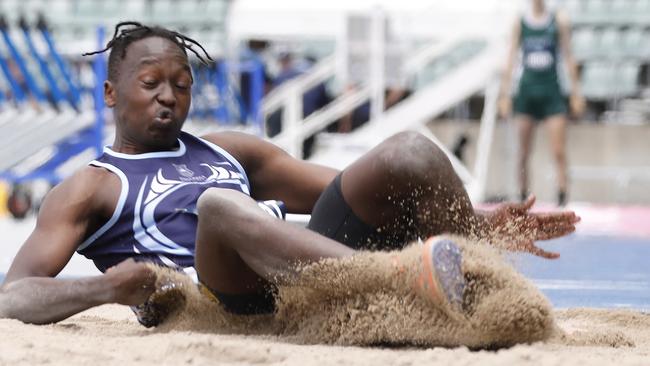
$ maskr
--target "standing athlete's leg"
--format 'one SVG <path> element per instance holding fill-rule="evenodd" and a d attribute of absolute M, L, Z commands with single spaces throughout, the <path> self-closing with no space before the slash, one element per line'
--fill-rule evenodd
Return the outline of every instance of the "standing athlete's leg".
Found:
<path fill-rule="evenodd" d="M 529 196 L 529 169 L 528 169 L 530 153 L 532 146 L 534 133 L 535 123 L 531 117 L 526 115 L 518 115 L 516 118 L 516 123 L 518 130 L 519 139 L 518 154 L 517 168 L 520 197 L 523 202 Z"/>
<path fill-rule="evenodd" d="M 568 187 L 567 166 L 566 147 L 566 130 L 567 120 L 564 114 L 550 116 L 546 122 L 549 134 L 549 138 L 554 159 L 556 164 L 558 191 L 558 204 L 562 205 L 566 203 L 566 195 Z"/>

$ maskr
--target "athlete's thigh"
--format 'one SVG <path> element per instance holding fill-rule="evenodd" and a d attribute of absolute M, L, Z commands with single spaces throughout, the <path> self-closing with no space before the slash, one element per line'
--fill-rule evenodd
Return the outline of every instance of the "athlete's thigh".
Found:
<path fill-rule="evenodd" d="M 232 245 L 226 245 L 225 241 L 234 239 L 226 231 L 228 225 L 236 225 L 237 219 L 233 221 L 225 218 L 224 212 L 210 210 L 199 205 L 199 211 L 196 241 L 195 264 L 202 291 L 209 296 L 216 298 L 223 307 L 229 312 L 242 315 L 261 314 L 272 313 L 275 309 L 275 302 L 271 285 L 250 268 L 234 249 Z M 226 224 L 222 225 L 216 224 L 221 217 Z M 241 202 L 251 207 L 252 202 Z M 252 201 L 247 197 L 242 197 L 242 200 Z"/>
<path fill-rule="evenodd" d="M 372 227 L 380 227 L 387 223 L 391 223 L 407 214 L 412 207 L 401 207 L 395 203 L 403 198 L 404 189 L 404 178 L 396 172 L 391 172 L 390 166 L 407 165 L 411 163 L 406 156 L 399 153 L 389 139 L 383 142 L 350 165 L 342 172 L 341 181 L 341 189 L 343 197 L 355 215 Z M 403 146 L 405 151 L 407 146 Z"/>
<path fill-rule="evenodd" d="M 393 136 L 383 142 L 345 169 L 342 174 L 341 187 L 344 198 L 356 216 L 372 227 L 409 239 L 417 238 L 418 226 L 416 216 L 420 211 L 417 204 L 425 204 L 433 210 L 432 215 L 436 216 L 435 210 L 446 210 L 446 203 L 463 200 L 467 196 L 461 181 L 456 174 L 447 157 L 436 145 L 423 135 L 411 132 L 405 132 Z"/>
<path fill-rule="evenodd" d="M 224 226 L 214 223 L 232 220 L 221 212 L 199 205 L 199 210 L 197 230 L 195 245 L 195 265 L 200 281 L 213 290 L 225 293 L 249 293 L 260 288 L 263 283 L 260 277 L 244 262 L 240 256 L 227 241 L 232 239 Z M 237 229 L 233 228 L 231 232 Z"/>

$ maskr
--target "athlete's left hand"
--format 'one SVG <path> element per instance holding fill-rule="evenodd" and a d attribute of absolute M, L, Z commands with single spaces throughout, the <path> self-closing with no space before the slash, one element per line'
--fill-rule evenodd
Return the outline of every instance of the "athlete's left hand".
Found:
<path fill-rule="evenodd" d="M 535 202 L 535 196 L 530 196 L 524 203 L 511 203 L 500 205 L 497 209 L 485 215 L 491 232 L 489 236 L 492 240 L 504 243 L 506 249 L 528 252 L 535 255 L 549 259 L 559 258 L 560 254 L 543 250 L 535 245 L 535 240 L 546 240 L 561 237 L 575 231 L 575 226 L 581 219 L 573 211 L 559 212 L 535 213 L 529 212 Z"/>

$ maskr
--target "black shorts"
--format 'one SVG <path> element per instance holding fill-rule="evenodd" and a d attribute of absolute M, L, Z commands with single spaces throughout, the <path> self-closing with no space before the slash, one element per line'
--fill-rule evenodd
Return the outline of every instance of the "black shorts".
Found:
<path fill-rule="evenodd" d="M 405 238 L 384 235 L 375 228 L 365 223 L 359 218 L 354 213 L 343 197 L 341 189 L 341 174 L 339 174 L 323 192 L 317 201 L 313 209 L 311 219 L 306 228 L 337 241 L 353 249 L 380 250 L 397 248 L 396 243 L 404 243 Z M 239 295 L 225 294 L 209 289 L 212 294 L 216 297 L 226 310 L 232 313 L 241 315 L 268 314 L 275 310 L 274 288 L 264 293 Z"/>
<path fill-rule="evenodd" d="M 341 173 L 334 180 L 323 192 L 316 203 L 312 211 L 312 216 L 307 228 L 356 250 L 386 250 L 399 249 L 407 240 L 407 233 L 394 230 L 386 230 L 380 231 L 376 228 L 366 223 L 355 214 L 344 199 L 341 188 Z"/>
<path fill-rule="evenodd" d="M 535 122 L 541 122 L 549 117 L 559 115 L 566 115 L 568 111 L 567 102 L 565 97 L 562 92 L 558 83 L 546 85 L 534 86 L 521 85 L 517 95 L 515 96 L 513 105 L 515 113 L 532 117 Z"/>

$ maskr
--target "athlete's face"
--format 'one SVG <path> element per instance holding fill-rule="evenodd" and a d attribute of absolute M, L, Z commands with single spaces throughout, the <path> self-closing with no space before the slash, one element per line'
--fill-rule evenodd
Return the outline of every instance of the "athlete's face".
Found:
<path fill-rule="evenodd" d="M 191 89 L 193 81 L 191 71 L 187 57 L 173 41 L 158 37 L 149 37 L 132 43 L 127 47 L 125 57 L 119 66 L 117 80 L 113 83 L 108 80 L 105 84 L 105 100 L 107 105 L 114 108 L 117 129 L 117 133 L 124 142 L 146 151 L 166 150 L 174 147 L 188 113 L 191 102 Z"/>
<path fill-rule="evenodd" d="M 531 0 L 532 5 L 538 7 L 543 7 L 545 5 L 545 1 L 543 0 Z"/>

